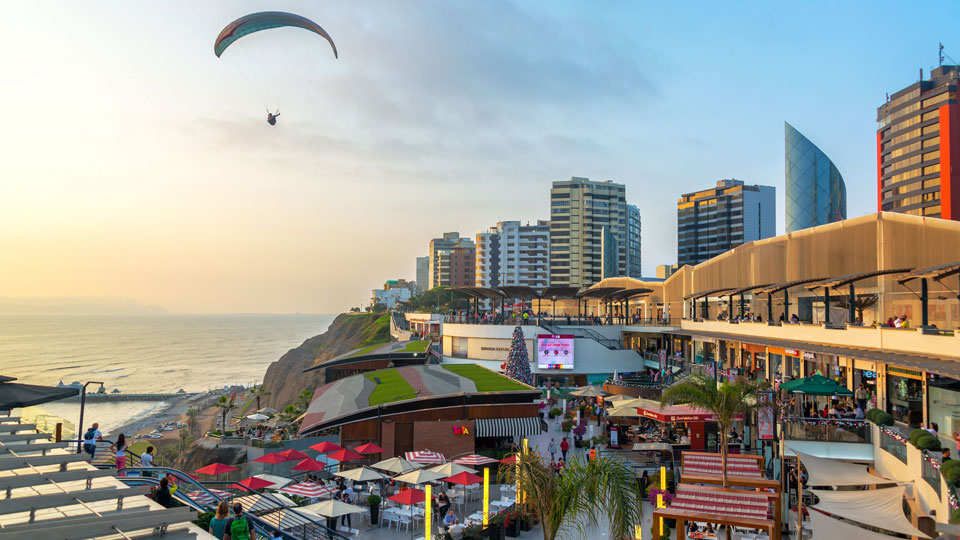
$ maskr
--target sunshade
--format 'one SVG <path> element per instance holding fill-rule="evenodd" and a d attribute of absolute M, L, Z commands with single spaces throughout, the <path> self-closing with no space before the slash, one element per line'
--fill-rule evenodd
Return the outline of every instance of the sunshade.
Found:
<path fill-rule="evenodd" d="M 448 476 L 456 475 L 462 472 L 474 473 L 478 472 L 476 470 L 453 462 L 449 462 L 427 469 L 427 470 Z"/>
<path fill-rule="evenodd" d="M 361 454 L 376 454 L 384 452 L 384 449 L 373 443 L 366 443 L 368 444 L 361 445 L 354 448 L 354 451 Z"/>
<path fill-rule="evenodd" d="M 857 464 L 816 457 L 803 453 L 797 452 L 797 457 L 808 473 L 807 486 L 838 486 L 884 484 L 891 484 L 895 481 L 879 477 L 869 473 L 866 465 Z"/>
<path fill-rule="evenodd" d="M 267 488 L 273 486 L 273 482 L 270 482 L 253 476 L 245 479 L 235 484 L 241 485 L 253 490 L 257 490 Z"/>
<path fill-rule="evenodd" d="M 454 463 L 465 465 L 470 465 L 477 466 L 494 463 L 498 463 L 498 460 L 484 456 L 476 454 L 472 454 L 454 460 Z"/>
<path fill-rule="evenodd" d="M 607 415 L 611 417 L 617 417 L 638 418 L 643 416 L 638 410 L 637 406 L 625 405 L 613 408 L 607 411 Z"/>
<path fill-rule="evenodd" d="M 829 396 L 836 395 L 852 395 L 852 391 L 840 385 L 835 381 L 821 375 L 813 375 L 806 377 L 792 380 L 780 385 L 780 389 L 784 390 L 790 393 L 797 393 L 807 395 Z"/>
<path fill-rule="evenodd" d="M 54 387 L 11 382 L 17 379 L 13 377 L 1 376 L 0 381 L 0 410 L 8 411 L 14 408 L 28 407 L 79 395 L 80 389 L 75 387 Z"/>
<path fill-rule="evenodd" d="M 287 461 L 291 461 L 308 459 L 311 457 L 306 454 L 295 449 L 289 449 L 279 452 L 279 455 L 283 457 Z"/>
<path fill-rule="evenodd" d="M 297 509 L 312 512 L 321 516 L 332 518 L 355 513 L 363 512 L 365 509 L 359 506 L 332 499 Z"/>
<path fill-rule="evenodd" d="M 607 394 L 594 385 L 588 385 L 571 392 L 571 396 L 572 395 L 579 397 L 597 397 L 606 396 Z"/>
<path fill-rule="evenodd" d="M 379 462 L 372 465 L 373 468 L 393 473 L 403 473 L 417 468 L 418 464 L 413 464 L 400 457 L 394 457 Z"/>
<path fill-rule="evenodd" d="M 355 482 L 363 482 L 379 480 L 385 478 L 385 476 L 367 467 L 363 466 L 347 471 L 335 473 L 336 476 L 351 480 Z"/>
<path fill-rule="evenodd" d="M 281 488 L 292 483 L 293 481 L 292 479 L 281 476 L 263 473 L 263 474 L 254 475 L 253 478 L 258 478 L 262 480 L 267 481 L 272 483 L 272 488 L 277 489 Z"/>
<path fill-rule="evenodd" d="M 616 404 L 617 402 L 630 400 L 635 399 L 634 397 L 620 394 L 614 394 L 616 395 L 611 395 L 604 397 L 604 401 Z"/>
<path fill-rule="evenodd" d="M 196 470 L 194 472 L 198 474 L 209 475 L 217 475 L 240 470 L 239 468 L 227 465 L 217 462 L 214 463 Z"/>
<path fill-rule="evenodd" d="M 275 493 L 271 493 L 271 497 L 277 500 L 282 504 L 287 507 L 296 507 L 298 504 L 286 495 L 282 493 L 278 492 L 273 492 Z"/>
<path fill-rule="evenodd" d="M 477 475 L 465 471 L 446 478 L 445 481 L 450 483 L 467 485 L 476 484 L 482 482 L 483 478 Z"/>
<path fill-rule="evenodd" d="M 317 498 L 334 492 L 335 488 L 331 486 L 325 486 L 311 482 L 303 482 L 277 490 L 282 493 L 308 498 Z"/>
<path fill-rule="evenodd" d="M 435 464 L 440 464 L 446 461 L 442 453 L 426 450 L 420 450 L 422 451 L 406 452 L 405 457 L 410 463 Z"/>
<path fill-rule="evenodd" d="M 512 454 L 512 455 L 506 457 L 500 460 L 500 463 L 507 464 L 512 464 L 516 463 L 517 459 L 518 459 L 516 454 Z"/>
<path fill-rule="evenodd" d="M 260 457 L 253 460 L 253 462 L 269 464 L 274 464 L 283 463 L 289 461 L 286 457 L 282 455 L 282 452 L 273 452 L 275 453 L 266 454 Z"/>
<path fill-rule="evenodd" d="M 189 499 L 197 503 L 212 505 L 219 502 L 221 500 L 229 499 L 233 494 L 229 492 L 210 488 L 208 488 L 207 491 L 199 490 L 188 492 L 186 495 Z"/>
<path fill-rule="evenodd" d="M 427 470 L 416 470 L 402 475 L 395 478 L 396 481 L 409 483 L 417 485 L 442 479 L 449 475 Z"/>
<path fill-rule="evenodd" d="M 342 447 L 336 444 L 329 441 L 323 441 L 323 442 L 315 444 L 309 447 L 309 448 L 314 450 L 320 453 L 327 453 L 337 451 L 342 449 Z"/>
<path fill-rule="evenodd" d="M 819 511 L 816 510 L 809 512 L 814 536 L 815 538 L 836 539 L 881 540 L 900 540 L 899 537 L 881 534 L 829 517 Z M 921 537 L 926 538 L 926 534 Z"/>
<path fill-rule="evenodd" d="M 328 455 L 329 458 L 341 462 L 343 462 L 361 459 L 364 457 L 359 454 L 349 449 L 342 449 L 338 451 L 333 452 Z"/>
<path fill-rule="evenodd" d="M 292 470 L 299 471 L 320 471 L 326 468 L 327 465 L 316 460 L 311 458 L 309 458 L 301 461 L 291 468 Z"/>
<path fill-rule="evenodd" d="M 833 516 L 847 519 L 886 530 L 912 536 L 926 537 L 926 535 L 913 526 L 903 513 L 904 486 L 899 485 L 894 487 L 872 490 L 843 491 L 811 490 L 819 499 L 819 503 L 813 506 L 829 513 Z"/>
<path fill-rule="evenodd" d="M 277 410 L 269 407 L 265 407 L 260 409 L 256 412 L 263 414 L 268 415 L 273 415 L 277 413 Z"/>
<path fill-rule="evenodd" d="M 425 493 L 420 490 L 411 488 L 402 491 L 388 498 L 389 500 L 408 505 L 417 504 L 425 501 Z"/>
<path fill-rule="evenodd" d="M 252 421 L 261 421 L 268 420 L 269 416 L 259 413 L 254 413 L 256 414 L 249 415 L 245 418 Z"/>

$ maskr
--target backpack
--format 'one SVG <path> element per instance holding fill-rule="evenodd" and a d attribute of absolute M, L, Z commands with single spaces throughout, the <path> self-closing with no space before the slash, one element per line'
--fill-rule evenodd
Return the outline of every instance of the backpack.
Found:
<path fill-rule="evenodd" d="M 231 540 L 250 540 L 249 527 L 249 523 L 245 517 L 238 517 L 232 521 L 229 532 Z"/>
<path fill-rule="evenodd" d="M 84 440 L 87 441 L 93 441 L 96 430 L 94 428 L 90 428 L 85 434 L 84 436 Z"/>

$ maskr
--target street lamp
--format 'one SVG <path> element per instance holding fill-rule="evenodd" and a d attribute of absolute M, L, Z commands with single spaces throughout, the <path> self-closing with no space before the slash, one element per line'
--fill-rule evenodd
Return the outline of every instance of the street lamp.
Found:
<path fill-rule="evenodd" d="M 97 393 L 105 393 L 104 383 L 97 381 L 88 381 L 82 386 L 81 393 L 80 415 L 77 430 L 78 443 L 77 452 L 78 454 L 82 452 L 83 419 L 84 415 L 86 391 L 87 386 L 91 384 L 99 384 L 100 386 Z"/>

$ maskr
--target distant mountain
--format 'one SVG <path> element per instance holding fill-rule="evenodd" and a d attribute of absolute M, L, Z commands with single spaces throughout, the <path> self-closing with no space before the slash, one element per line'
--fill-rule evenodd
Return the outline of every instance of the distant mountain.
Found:
<path fill-rule="evenodd" d="M 132 299 L 126 298 L 102 297 L 35 298 L 0 297 L 0 315 L 111 315 L 118 316 L 141 315 L 163 315 L 168 313 L 164 308 L 154 305 L 144 305 Z"/>

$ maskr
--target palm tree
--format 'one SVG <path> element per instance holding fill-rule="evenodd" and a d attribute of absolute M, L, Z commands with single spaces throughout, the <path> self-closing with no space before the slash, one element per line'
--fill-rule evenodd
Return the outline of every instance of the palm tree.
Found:
<path fill-rule="evenodd" d="M 266 390 L 263 384 L 259 386 L 253 386 L 252 391 L 254 398 L 255 396 L 257 407 L 258 412 L 261 408 L 261 399 L 272 394 Z"/>
<path fill-rule="evenodd" d="M 297 404 L 299 409 L 306 411 L 313 396 L 313 390 L 304 390 L 299 394 Z"/>
<path fill-rule="evenodd" d="M 191 435 L 196 435 L 199 423 L 197 418 L 198 412 L 197 408 L 192 407 L 187 410 L 187 425 Z"/>
<path fill-rule="evenodd" d="M 878 301 L 878 295 L 874 294 L 873 295 L 857 296 L 854 304 L 854 308 L 861 321 L 863 320 L 863 314 L 866 309 L 875 305 Z M 849 303 L 848 299 L 841 299 L 836 302 L 837 307 L 845 309 L 849 309 Z"/>
<path fill-rule="evenodd" d="M 227 428 L 226 419 L 229 412 L 237 408 L 235 401 L 235 395 L 231 394 L 228 399 L 226 395 L 221 396 L 216 406 L 221 410 L 222 419 L 221 426 L 221 439 L 225 436 Z"/>
<path fill-rule="evenodd" d="M 763 381 L 753 381 L 740 376 L 734 383 L 723 382 L 718 385 L 714 379 L 694 374 L 685 380 L 677 383 L 663 392 L 660 401 L 662 405 L 685 404 L 710 411 L 716 416 L 720 431 L 723 487 L 729 487 L 727 472 L 727 460 L 728 450 L 727 437 L 729 427 L 738 415 L 745 417 L 758 408 L 771 406 L 769 402 L 759 402 L 757 393 L 770 385 Z"/>
<path fill-rule="evenodd" d="M 610 537 L 616 539 L 633 538 L 634 526 L 641 523 L 642 515 L 641 497 L 636 478 L 632 470 L 614 458 L 602 457 L 588 462 L 580 456 L 573 456 L 565 464 L 562 476 L 556 476 L 537 451 L 523 450 L 517 452 L 518 459 L 513 466 L 501 468 L 500 477 L 506 483 L 519 484 L 519 493 L 526 495 L 526 502 L 517 501 L 518 506 L 525 507 L 540 519 L 544 540 L 554 540 L 562 530 L 584 538 L 591 527 L 607 518 L 610 523 Z"/>

